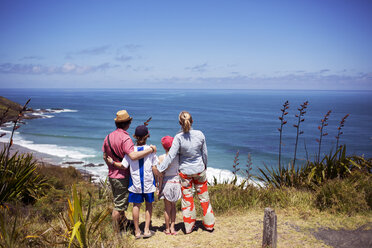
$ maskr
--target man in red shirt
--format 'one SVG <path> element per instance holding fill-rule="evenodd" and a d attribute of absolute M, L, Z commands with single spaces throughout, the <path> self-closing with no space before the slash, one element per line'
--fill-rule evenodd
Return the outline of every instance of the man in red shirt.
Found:
<path fill-rule="evenodd" d="M 126 110 L 119 110 L 116 115 L 115 122 L 117 129 L 106 136 L 102 148 L 103 154 L 103 158 L 108 166 L 109 171 L 108 175 L 111 186 L 114 199 L 114 208 L 112 214 L 113 226 L 115 231 L 119 232 L 121 227 L 125 229 L 128 222 L 125 215 L 128 205 L 128 199 L 129 193 L 128 189 L 129 181 L 129 171 L 123 166 L 116 166 L 115 163 L 110 163 L 106 160 L 109 155 L 116 162 L 121 163 L 126 154 L 133 160 L 137 160 L 142 158 L 151 153 L 156 153 L 156 146 L 152 145 L 147 149 L 143 151 L 134 152 L 134 144 L 126 130 L 130 127 L 132 119 L 129 115 Z"/>

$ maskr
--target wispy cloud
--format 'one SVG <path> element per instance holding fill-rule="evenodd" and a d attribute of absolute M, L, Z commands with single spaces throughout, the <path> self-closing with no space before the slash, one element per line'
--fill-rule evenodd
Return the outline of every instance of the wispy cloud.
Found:
<path fill-rule="evenodd" d="M 154 68 L 153 67 L 143 66 L 136 66 L 128 65 L 125 67 L 128 71 L 129 70 L 136 72 L 145 72 L 150 71 Z"/>
<path fill-rule="evenodd" d="M 127 44 L 119 47 L 116 51 L 116 55 L 115 60 L 123 63 L 136 59 L 141 58 L 137 55 L 135 55 L 135 52 L 143 46 L 136 44 Z"/>
<path fill-rule="evenodd" d="M 192 71 L 193 72 L 197 72 L 201 73 L 206 71 L 208 66 L 208 64 L 206 63 L 198 65 L 196 65 L 191 67 L 187 67 L 184 69 Z"/>
<path fill-rule="evenodd" d="M 323 69 L 318 72 L 321 74 L 326 73 L 331 71 L 328 69 Z"/>
<path fill-rule="evenodd" d="M 67 59 L 71 59 L 75 57 L 76 56 L 94 56 L 104 54 L 109 50 L 110 46 L 108 45 L 104 45 L 102 46 L 87 48 L 83 49 L 78 51 L 70 52 L 64 57 Z"/>
<path fill-rule="evenodd" d="M 106 53 L 106 52 L 110 47 L 109 45 L 105 45 L 103 46 L 95 47 L 81 50 L 77 52 L 76 53 L 76 54 L 87 55 L 98 55 Z"/>
<path fill-rule="evenodd" d="M 132 56 L 120 55 L 115 58 L 117 61 L 123 62 L 126 62 L 134 59 L 133 58 Z"/>
<path fill-rule="evenodd" d="M 26 56 L 20 59 L 21 60 L 40 60 L 45 59 L 43 57 L 39 56 Z"/>
<path fill-rule="evenodd" d="M 141 57 L 137 55 L 134 55 L 142 46 L 138 44 L 127 44 L 118 48 L 116 52 L 117 56 L 116 54 L 115 60 L 122 62 L 127 62 L 136 58 L 137 59 Z M 131 55 L 128 55 L 129 54 Z"/>
<path fill-rule="evenodd" d="M 79 75 L 97 72 L 98 71 L 105 71 L 109 69 L 117 67 L 116 65 L 112 65 L 108 63 L 104 63 L 99 65 L 91 66 L 84 66 L 71 63 L 66 63 L 61 66 L 48 66 L 37 64 L 22 64 L 4 63 L 0 65 L 0 74 L 32 74 L 36 75 L 45 74 L 49 75 L 54 74 L 72 74 Z"/>
<path fill-rule="evenodd" d="M 331 73 L 322 74 L 320 71 L 312 72 L 304 72 L 300 73 L 295 71 L 292 73 L 272 76 L 258 75 L 240 75 L 240 74 L 221 77 L 176 77 L 152 79 L 159 87 L 166 87 L 170 86 L 174 88 L 181 88 L 186 86 L 190 88 L 219 88 L 224 89 L 228 88 L 237 89 L 297 89 L 302 90 L 306 89 L 321 90 L 351 90 L 361 89 L 372 90 L 372 73 L 357 73 L 348 75 Z"/>
<path fill-rule="evenodd" d="M 142 46 L 138 44 L 127 44 L 123 46 L 124 48 L 125 49 L 129 51 L 130 52 L 134 52 L 140 49 L 141 47 L 142 49 Z"/>

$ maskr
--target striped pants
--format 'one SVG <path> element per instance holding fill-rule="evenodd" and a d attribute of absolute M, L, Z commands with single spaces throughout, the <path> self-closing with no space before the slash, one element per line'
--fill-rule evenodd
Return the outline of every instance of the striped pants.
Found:
<path fill-rule="evenodd" d="M 191 175 L 185 175 L 180 172 L 180 176 L 182 195 L 182 206 L 183 220 L 185 225 L 186 233 L 190 233 L 195 225 L 196 217 L 196 213 L 194 204 L 193 193 L 193 186 L 198 195 L 203 212 L 203 223 L 204 227 L 208 230 L 213 230 L 215 222 L 215 219 L 211 204 L 210 205 L 208 190 L 206 174 L 206 170 L 200 173 Z"/>

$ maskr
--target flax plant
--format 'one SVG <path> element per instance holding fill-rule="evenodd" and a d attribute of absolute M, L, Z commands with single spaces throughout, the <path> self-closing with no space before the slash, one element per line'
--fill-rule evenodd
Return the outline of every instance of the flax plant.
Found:
<path fill-rule="evenodd" d="M 38 196 L 43 194 L 44 190 L 48 186 L 46 179 L 42 176 L 37 173 L 36 170 L 37 165 L 31 154 L 20 154 L 16 153 L 7 159 L 6 158 L 6 151 L 2 150 L 0 153 L 0 207 L 5 205 L 10 202 L 17 200 L 32 201 L 38 198 Z M 8 162 L 8 167 L 6 170 L 4 167 L 5 162 Z"/>
<path fill-rule="evenodd" d="M 300 130 L 300 124 L 306 120 L 303 117 L 306 112 L 305 110 L 306 110 L 308 105 L 308 101 L 307 101 L 300 105 L 300 108 L 298 108 L 299 114 L 294 115 L 297 117 L 297 124 L 292 125 L 297 129 L 296 141 L 295 144 L 294 158 L 292 167 L 295 167 L 296 157 L 297 152 L 298 140 L 299 135 L 303 134 L 303 131 Z"/>
<path fill-rule="evenodd" d="M 323 133 L 325 127 L 329 125 L 328 124 L 327 122 L 331 112 L 331 110 L 329 110 L 325 115 L 323 119 L 321 119 L 321 124 L 318 128 L 320 132 L 320 138 L 315 140 L 319 143 L 319 148 L 318 152 L 317 161 L 319 164 L 320 158 L 321 149 L 322 139 L 323 137 L 328 135 L 328 133 Z"/>
<path fill-rule="evenodd" d="M 91 206 L 92 196 L 93 195 L 89 194 L 89 202 L 87 210 L 86 215 L 84 215 L 82 205 L 82 196 L 78 197 L 77 191 L 75 185 L 73 185 L 72 194 L 72 202 L 68 198 L 68 202 L 67 219 L 62 213 L 60 216 L 63 224 L 64 234 L 60 235 L 66 240 L 66 245 L 68 242 L 68 248 L 72 245 L 82 248 L 91 247 L 95 247 L 100 239 L 100 236 L 97 232 L 103 227 L 103 222 L 110 213 L 110 209 L 106 209 L 100 212 L 93 217 L 91 217 Z M 97 235 L 94 238 L 93 235 Z"/>
<path fill-rule="evenodd" d="M 279 129 L 278 127 L 278 131 L 280 132 L 279 152 L 279 156 L 278 160 L 279 168 L 281 165 L 281 148 L 283 143 L 282 142 L 282 134 L 284 125 L 288 122 L 284 120 L 285 115 L 286 115 L 289 113 L 285 110 L 289 109 L 289 104 L 288 100 L 283 104 L 283 108 L 281 110 L 282 114 L 279 118 L 280 122 L 281 120 L 281 125 Z"/>

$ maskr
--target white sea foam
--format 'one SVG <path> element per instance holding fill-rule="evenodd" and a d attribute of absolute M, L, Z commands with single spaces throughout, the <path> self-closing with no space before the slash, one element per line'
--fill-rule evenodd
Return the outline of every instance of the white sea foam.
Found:
<path fill-rule="evenodd" d="M 52 115 L 48 115 L 44 113 L 32 113 L 28 115 L 35 116 L 43 118 L 51 118 L 55 117 Z"/>
<path fill-rule="evenodd" d="M 41 153 L 43 153 L 63 159 L 73 159 L 80 160 L 95 157 L 95 151 L 92 149 L 84 147 L 64 146 L 60 146 L 53 144 L 36 144 L 32 141 L 27 140 L 23 139 L 19 132 L 15 132 L 13 139 L 13 143 L 15 144 L 29 149 Z M 6 135 L 0 138 L 0 142 L 9 142 L 11 131 L 0 129 L 0 133 L 6 133 Z"/>
<path fill-rule="evenodd" d="M 54 156 L 62 158 L 78 159 L 79 160 L 93 157 L 96 155 L 89 154 L 89 149 L 82 147 L 63 146 L 59 146 L 54 144 L 36 144 L 31 141 L 24 140 L 20 140 L 13 143 L 15 143 L 15 144 L 28 148 L 28 149 L 43 153 Z"/>
<path fill-rule="evenodd" d="M 207 170 L 207 179 L 209 183 L 213 183 L 215 179 L 213 178 L 216 178 L 218 183 L 221 183 L 227 181 L 231 181 L 234 177 L 233 173 L 231 171 L 223 169 L 219 169 L 211 167 L 208 167 Z M 240 183 L 244 180 L 243 179 L 241 176 L 237 176 L 237 182 Z"/>
<path fill-rule="evenodd" d="M 211 167 L 208 167 L 207 170 L 207 179 L 209 183 L 214 184 L 215 181 L 215 177 L 217 179 L 217 183 L 231 182 L 234 178 L 234 174 L 230 171 L 225 169 L 219 169 Z M 239 185 L 245 180 L 242 176 L 238 175 L 237 174 L 237 179 L 236 184 Z M 257 186 L 261 185 L 261 183 L 251 179 L 247 182 L 250 184 L 256 185 Z"/>
<path fill-rule="evenodd" d="M 71 112 L 78 112 L 78 110 L 66 109 L 45 109 L 48 111 L 52 113 L 56 113 Z"/>
<path fill-rule="evenodd" d="M 36 112 L 28 113 L 28 115 L 33 116 L 37 116 L 43 118 L 52 118 L 55 116 L 51 114 L 55 114 L 73 112 L 78 112 L 78 110 L 66 109 L 35 109 Z"/>

